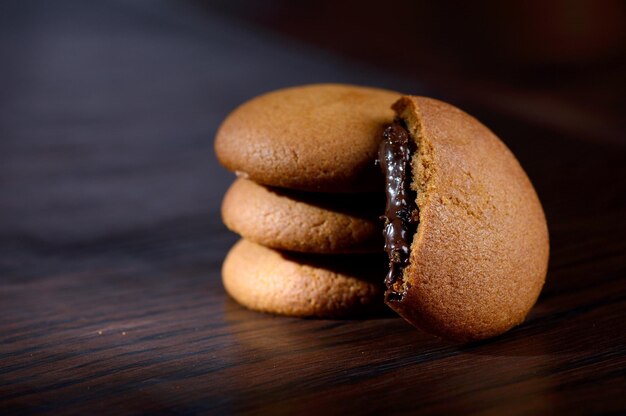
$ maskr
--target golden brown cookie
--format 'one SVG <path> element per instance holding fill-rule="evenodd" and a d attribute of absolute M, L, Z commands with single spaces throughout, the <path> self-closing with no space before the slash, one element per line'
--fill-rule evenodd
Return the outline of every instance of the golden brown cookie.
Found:
<path fill-rule="evenodd" d="M 380 139 L 380 131 L 383 125 L 391 121 L 394 115 L 389 106 L 399 98 L 399 93 L 380 89 L 336 84 L 317 84 L 283 89 L 254 98 L 234 110 L 221 125 L 216 135 L 215 150 L 219 161 L 227 168 L 242 176 L 266 185 L 321 192 L 346 192 L 379 191 L 382 185 L 380 174 L 374 164 Z"/>
<path fill-rule="evenodd" d="M 241 239 L 229 252 L 224 262 L 222 270 L 223 283 L 226 290 L 237 302 L 253 310 L 292 316 L 333 318 L 358 315 L 379 310 L 383 303 L 383 290 L 379 274 L 384 271 L 385 259 L 378 256 L 366 255 L 308 255 L 281 252 Z"/>
<path fill-rule="evenodd" d="M 249 240 L 272 248 L 302 252 L 319 253 L 382 252 L 382 223 L 379 218 L 384 208 L 384 194 L 322 194 L 288 190 L 281 188 L 267 187 L 239 177 L 232 185 L 227 192 L 222 203 L 222 218 L 228 228 Z"/>
<path fill-rule="evenodd" d="M 548 232 L 542 207 L 530 181 L 512 153 L 491 131 L 471 116 L 448 104 L 424 97 L 403 97 L 393 106 L 406 128 L 417 149 L 411 158 L 412 178 L 410 187 L 417 193 L 417 231 L 411 231 L 412 241 L 406 267 L 395 267 L 401 271 L 397 277 L 387 276 L 386 304 L 414 325 L 437 335 L 462 341 L 482 339 L 500 334 L 522 322 L 538 297 L 545 279 L 549 253 Z M 387 212 L 387 227 L 391 227 L 393 213 Z M 399 249 L 393 256 L 401 263 L 402 257 Z M 408 226 L 412 230 L 410 220 L 403 219 Z"/>

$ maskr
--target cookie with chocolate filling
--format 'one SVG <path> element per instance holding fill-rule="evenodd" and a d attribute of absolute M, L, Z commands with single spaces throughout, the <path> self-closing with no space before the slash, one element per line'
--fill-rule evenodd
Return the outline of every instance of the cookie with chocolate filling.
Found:
<path fill-rule="evenodd" d="M 384 268 L 384 260 L 372 255 L 317 255 L 281 252 L 241 239 L 229 252 L 223 264 L 222 277 L 225 289 L 237 302 L 253 310 L 291 316 L 335 318 L 361 315 L 378 311 L 383 307 L 383 288 L 379 277 Z"/>
<path fill-rule="evenodd" d="M 384 194 L 326 194 L 302 192 L 264 186 L 239 177 L 231 186 L 222 201 L 222 218 L 227 227 L 247 239 L 272 248 L 302 252 L 321 253 L 382 252 L 381 226 L 379 216 L 384 206 Z"/>
<path fill-rule="evenodd" d="M 218 129 L 215 144 L 216 155 L 222 164 L 239 175 L 265 185 L 320 192 L 348 192 L 379 191 L 382 185 L 379 173 L 373 163 L 376 157 L 380 136 L 381 127 L 393 119 L 393 113 L 389 106 L 400 97 L 399 93 L 381 89 L 335 84 L 318 84 L 282 89 L 257 97 L 243 104 L 232 112 Z"/>
<path fill-rule="evenodd" d="M 386 180 L 388 200 L 385 216 L 385 248 L 389 255 L 390 265 L 386 281 L 385 303 L 412 324 L 434 334 L 454 340 L 465 341 L 482 339 L 498 335 L 521 323 L 537 299 L 545 279 L 549 253 L 548 232 L 542 208 L 531 182 L 510 150 L 487 128 L 474 118 L 455 107 L 437 100 L 421 97 L 403 97 L 392 106 L 397 115 L 396 120 L 386 128 L 380 150 L 379 158 Z"/>

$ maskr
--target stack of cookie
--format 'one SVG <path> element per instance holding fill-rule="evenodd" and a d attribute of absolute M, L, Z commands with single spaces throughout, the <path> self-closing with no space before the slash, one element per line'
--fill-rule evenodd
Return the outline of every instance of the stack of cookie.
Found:
<path fill-rule="evenodd" d="M 224 286 L 234 299 L 251 309 L 297 316 L 333 317 L 364 313 L 385 303 L 410 323 L 433 334 L 458 341 L 478 340 L 498 335 L 522 322 L 538 297 L 546 275 L 549 252 L 548 232 L 541 204 L 528 177 L 508 148 L 484 125 L 456 107 L 428 97 L 406 96 L 383 90 L 341 85 L 315 85 L 281 90 L 249 101 L 234 111 L 221 126 L 215 142 L 218 159 L 239 176 L 223 200 L 224 223 L 244 238 L 227 255 L 223 268 Z M 385 240 L 380 242 L 383 225 L 378 217 L 384 218 Z M 381 172 L 375 166 L 378 150 Z M 389 261 L 380 255 L 384 246 Z M 386 191 L 386 198 L 375 191 Z"/>
<path fill-rule="evenodd" d="M 393 120 L 394 114 L 390 107 L 401 95 L 387 90 L 342 85 L 324 84 L 285 89 L 264 95 L 245 103 L 230 114 L 218 130 L 215 145 L 217 157 L 225 167 L 235 172 L 238 177 L 226 194 L 222 206 L 222 216 L 227 227 L 243 237 L 230 251 L 223 265 L 223 283 L 229 294 L 242 305 L 255 310 L 294 316 L 341 317 L 366 313 L 382 306 L 384 289 L 382 285 L 387 263 L 383 251 L 381 215 L 385 204 L 382 176 L 375 164 L 382 128 Z"/>

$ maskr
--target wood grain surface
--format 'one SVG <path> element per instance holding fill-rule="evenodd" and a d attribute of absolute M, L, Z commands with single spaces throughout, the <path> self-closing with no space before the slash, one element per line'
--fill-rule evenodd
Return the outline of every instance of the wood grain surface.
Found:
<path fill-rule="evenodd" d="M 220 281 L 221 260 L 237 237 L 224 229 L 219 216 L 220 199 L 233 176 L 219 167 L 212 152 L 213 135 L 221 119 L 242 100 L 278 87 L 321 81 L 352 82 L 459 100 L 454 94 L 301 45 L 186 2 L 41 2 L 5 1 L 0 8 L 0 412 L 4 414 L 192 414 L 374 414 L 389 413 L 458 414 L 624 414 L 626 408 L 626 152 L 623 143 L 597 139 L 592 130 L 578 135 L 550 123 L 534 123 L 464 98 L 462 104 L 493 129 L 514 151 L 536 186 L 549 220 L 551 256 L 547 285 L 525 324 L 496 339 L 474 344 L 449 344 L 420 332 L 393 314 L 365 320 L 305 320 L 271 316 L 245 310 L 226 296 Z"/>

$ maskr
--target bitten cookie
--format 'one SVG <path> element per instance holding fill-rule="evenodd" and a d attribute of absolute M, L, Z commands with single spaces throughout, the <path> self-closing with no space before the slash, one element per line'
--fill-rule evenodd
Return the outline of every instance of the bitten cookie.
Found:
<path fill-rule="evenodd" d="M 223 283 L 226 290 L 237 302 L 253 310 L 300 317 L 319 317 L 332 318 L 361 315 L 368 312 L 379 311 L 383 303 L 383 290 L 379 274 L 384 271 L 385 262 L 376 256 L 334 255 L 321 255 L 287 254 L 241 239 L 229 252 L 224 262 L 222 270 Z"/>
<path fill-rule="evenodd" d="M 399 93 L 380 89 L 336 84 L 319 84 L 284 89 L 268 93 L 250 100 L 233 111 L 220 126 L 216 136 L 215 149 L 219 161 L 226 167 L 241 176 L 266 185 L 319 192 L 346 192 L 379 191 L 382 185 L 380 174 L 374 164 L 381 135 L 382 126 L 394 119 L 390 106 L 400 97 Z"/>
<path fill-rule="evenodd" d="M 500 334 L 522 322 L 537 299 L 545 279 L 549 254 L 548 231 L 541 205 L 530 181 L 510 150 L 487 128 L 471 116 L 448 104 L 424 97 L 403 97 L 393 106 L 398 116 L 397 121 L 386 129 L 380 151 L 380 160 L 387 179 L 388 201 L 386 216 L 386 249 L 390 257 L 390 270 L 387 278 L 386 304 L 414 325 L 439 336 L 462 341 L 482 339 Z"/>
<path fill-rule="evenodd" d="M 301 192 L 263 186 L 248 180 L 239 178 L 231 185 L 222 202 L 222 218 L 228 228 L 249 240 L 272 248 L 302 252 L 321 253 L 364 252 L 382 252 L 382 224 L 379 217 L 384 207 L 384 194 L 322 194 Z"/>

